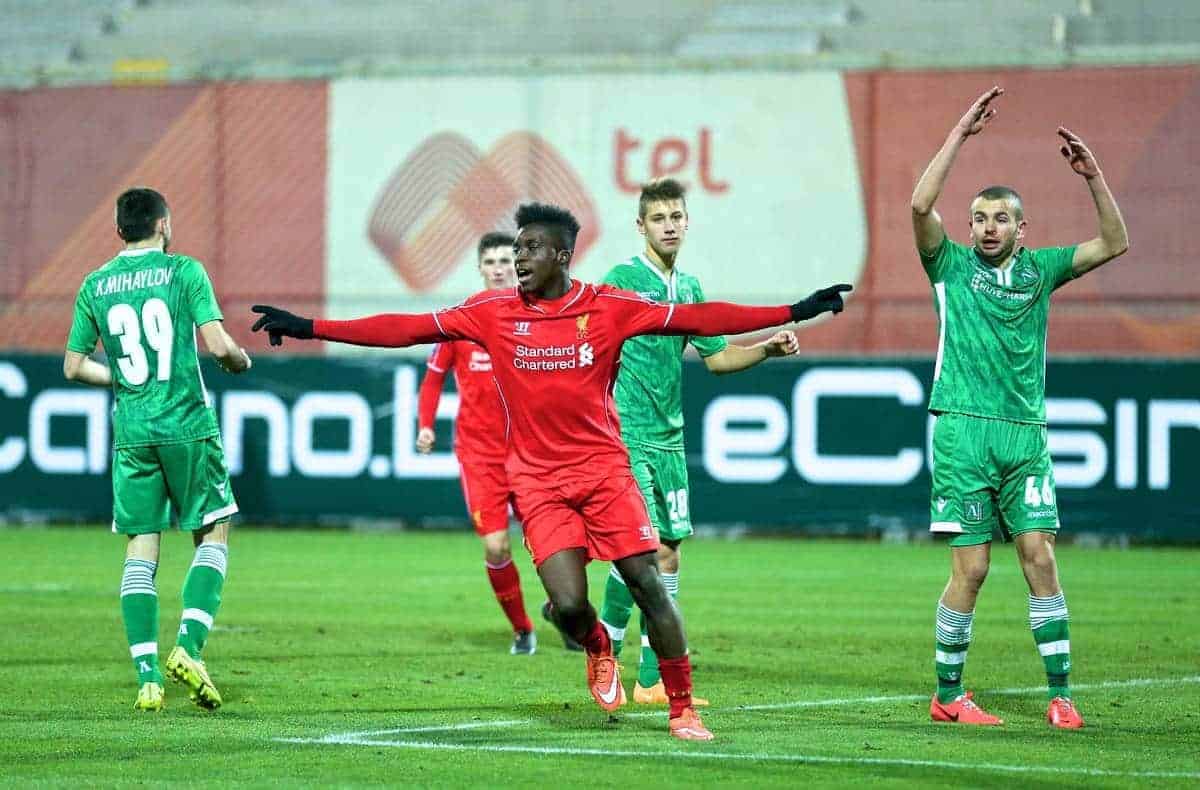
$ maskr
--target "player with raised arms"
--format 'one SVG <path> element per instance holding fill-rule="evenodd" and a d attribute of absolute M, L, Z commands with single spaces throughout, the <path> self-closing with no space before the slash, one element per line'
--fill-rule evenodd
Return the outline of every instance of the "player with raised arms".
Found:
<path fill-rule="evenodd" d="M 469 339 L 437 343 L 427 361 L 427 371 L 419 388 L 417 451 L 431 453 L 437 438 L 433 425 L 446 375 L 452 371 L 458 388 L 459 408 L 454 427 L 454 452 L 460 466 L 460 481 L 472 525 L 484 544 L 485 566 L 491 587 L 514 632 L 511 655 L 533 655 L 538 644 L 532 623 L 525 610 L 519 572 L 513 561 L 508 531 L 511 490 L 505 469 L 507 451 L 505 411 L 493 376 L 491 358 L 483 347 Z M 514 286 L 513 235 L 491 231 L 478 240 L 477 263 L 485 290 L 509 290 Z"/>
<path fill-rule="evenodd" d="M 462 339 L 474 340 L 487 350 L 509 420 L 507 469 L 517 508 L 524 519 L 525 539 L 560 626 L 585 647 L 588 689 L 604 710 L 613 711 L 626 701 L 610 640 L 588 599 L 585 566 L 591 558 L 614 562 L 646 618 L 651 645 L 659 657 L 664 684 L 670 701 L 669 732 L 684 740 L 711 740 L 712 736 L 692 706 L 691 670 L 682 618 L 664 586 L 656 561 L 657 539 L 620 438 L 617 413 L 611 397 L 622 342 L 638 334 L 706 335 L 748 332 L 843 310 L 842 295 L 851 285 L 832 285 L 791 306 L 753 307 L 714 302 L 684 306 L 655 302 L 612 287 L 573 280 L 568 271 L 580 225 L 571 213 L 558 207 L 534 203 L 520 206 L 515 217 L 519 230 L 514 246 L 518 287 L 511 291 L 485 291 L 454 307 L 427 314 L 390 314 L 345 321 L 308 319 L 268 305 L 253 306 L 261 316 L 251 328 L 267 332 L 276 346 L 285 336 L 389 347 Z"/>
<path fill-rule="evenodd" d="M 963 687 L 962 673 L 972 634 L 975 603 L 989 568 L 993 531 L 1012 539 L 1029 589 L 1029 623 L 1049 681 L 1047 719 L 1054 727 L 1076 729 L 1085 723 L 1071 699 L 1068 677 L 1071 666 L 1067 605 L 1060 585 L 1054 547 L 1060 524 L 1046 430 L 1044 394 L 1047 318 L 1052 291 L 1124 253 L 1129 245 L 1125 224 L 1094 156 L 1077 134 L 1059 126 L 1060 150 L 1070 168 L 1085 180 L 1097 212 L 1098 236 L 1075 246 L 1028 249 L 1022 245 L 1028 226 L 1021 197 L 1010 187 L 992 186 L 977 193 L 969 208 L 970 247 L 950 240 L 934 207 L 961 146 L 984 129 L 997 113 L 993 103 L 1004 91 L 995 86 L 978 98 L 953 129 L 915 186 L 911 206 L 916 246 L 930 283 L 939 320 L 938 348 L 928 410 L 934 415 L 931 531 L 951 535 L 951 576 L 937 606 L 935 660 L 937 687 L 929 712 L 935 721 L 997 726 L 1003 720 L 981 709 Z"/>
<path fill-rule="evenodd" d="M 683 432 L 682 357 L 688 344 L 694 347 L 711 373 L 725 374 L 748 369 L 768 358 L 795 354 L 800 349 L 794 332 L 785 329 L 763 342 L 750 346 L 729 344 L 724 337 L 642 335 L 628 340 L 623 344 L 615 394 L 623 441 L 628 449 L 632 470 L 647 504 L 652 524 L 659 537 L 658 561 L 664 583 L 672 598 L 678 598 L 681 541 L 693 533 Z M 690 225 L 684 185 L 674 179 L 664 178 L 644 185 L 639 196 L 636 226 L 645 241 L 642 253 L 610 269 L 602 282 L 661 302 L 687 304 L 706 301 L 698 277 L 677 268 L 678 256 Z M 606 582 L 601 618 L 614 644 L 614 654 L 619 656 L 634 602 L 627 586 L 614 566 Z M 640 662 L 632 699 L 639 704 L 664 704 L 668 701 L 643 617 Z M 708 704 L 694 697 L 696 705 Z"/>
<path fill-rule="evenodd" d="M 204 709 L 216 709 L 223 702 L 200 657 L 219 607 L 227 566 L 230 517 L 238 511 L 230 484 L 214 410 L 208 402 L 194 342 L 197 326 L 205 345 L 225 371 L 240 374 L 252 366 L 248 354 L 227 334 L 209 277 L 199 260 L 168 252 L 172 234 L 170 211 L 161 193 L 147 188 L 132 188 L 117 197 L 115 215 L 117 232 L 126 244 L 121 253 L 85 278 L 77 296 L 64 362 L 65 378 L 113 390 L 113 531 L 128 536 L 120 594 L 127 638 L 139 683 L 135 710 L 160 711 L 165 701 L 157 645 L 159 607 L 155 582 L 162 532 L 170 528 L 173 507 L 181 530 L 191 532 L 196 549 L 182 592 L 183 609 L 177 641 L 166 662 L 166 673 L 186 686 L 193 701 Z M 108 364 L 89 359 L 98 341 L 102 344 Z"/>

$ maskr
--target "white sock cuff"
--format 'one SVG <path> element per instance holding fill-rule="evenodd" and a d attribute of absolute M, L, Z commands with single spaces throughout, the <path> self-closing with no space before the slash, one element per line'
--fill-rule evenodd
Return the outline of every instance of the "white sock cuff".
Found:
<path fill-rule="evenodd" d="M 124 567 L 120 589 L 120 596 L 133 595 L 146 595 L 157 596 L 154 579 L 156 571 L 157 563 L 152 561 L 136 559 L 126 559 Z"/>
<path fill-rule="evenodd" d="M 196 550 L 192 567 L 208 567 L 217 571 L 222 577 L 226 576 L 228 557 L 228 549 L 225 544 L 213 543 L 202 543 Z"/>
<path fill-rule="evenodd" d="M 972 638 L 973 618 L 973 611 L 965 613 L 953 610 L 947 607 L 939 601 L 936 617 L 935 628 L 935 639 L 942 644 L 951 645 L 969 644 Z"/>
<path fill-rule="evenodd" d="M 191 608 L 183 610 L 181 617 L 181 621 L 191 620 L 199 623 L 211 630 L 213 623 L 213 616 L 204 610 L 196 608 Z"/>
<path fill-rule="evenodd" d="M 131 657 L 135 659 L 145 655 L 157 654 L 158 650 L 157 643 L 152 641 L 134 644 L 130 646 Z"/>
<path fill-rule="evenodd" d="M 1031 629 L 1035 630 L 1053 621 L 1062 620 L 1067 620 L 1069 615 L 1064 595 L 1061 591 L 1055 595 L 1045 597 L 1029 596 L 1029 619 Z"/>
<path fill-rule="evenodd" d="M 601 623 L 606 630 L 611 640 L 623 641 L 626 633 L 626 628 L 617 628 L 602 620 Z"/>

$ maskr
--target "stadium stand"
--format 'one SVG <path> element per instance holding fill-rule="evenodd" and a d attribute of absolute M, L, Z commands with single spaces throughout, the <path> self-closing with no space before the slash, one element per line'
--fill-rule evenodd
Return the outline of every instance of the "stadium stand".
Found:
<path fill-rule="evenodd" d="M 139 62 L 167 64 L 172 79 L 367 74 L 438 64 L 439 68 L 543 67 L 549 63 L 623 62 L 666 57 L 685 62 L 785 59 L 802 66 L 843 67 L 888 65 L 957 66 L 1007 62 L 1058 63 L 1105 56 L 1168 60 L 1194 55 L 1200 42 L 1200 4 L 1186 0 L 1153 0 L 1137 3 L 1097 0 L 831 0 L 745 4 L 715 0 L 607 0 L 577 5 L 566 15 L 544 0 L 513 0 L 507 3 L 359 0 L 220 0 L 201 4 L 180 0 L 46 0 L 36 3 L 0 0 L 1 84 L 103 81 Z"/>

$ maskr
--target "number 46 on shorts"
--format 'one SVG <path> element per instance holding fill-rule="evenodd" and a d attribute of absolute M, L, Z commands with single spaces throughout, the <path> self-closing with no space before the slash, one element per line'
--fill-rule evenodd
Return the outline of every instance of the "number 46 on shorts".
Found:
<path fill-rule="evenodd" d="M 1051 475 L 1031 475 L 1026 478 L 1024 500 L 1025 504 L 1032 509 L 1045 506 L 1050 507 L 1055 505 L 1054 485 Z"/>

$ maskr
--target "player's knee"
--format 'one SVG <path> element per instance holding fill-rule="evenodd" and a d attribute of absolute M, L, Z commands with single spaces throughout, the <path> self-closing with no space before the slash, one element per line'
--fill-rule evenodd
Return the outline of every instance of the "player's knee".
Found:
<path fill-rule="evenodd" d="M 495 567 L 500 567 L 509 563 L 512 557 L 510 547 L 487 543 L 485 546 L 485 559 L 488 564 Z"/>
<path fill-rule="evenodd" d="M 1026 553 L 1021 559 L 1022 566 L 1027 576 L 1042 578 L 1050 577 L 1056 575 L 1056 560 L 1052 550 L 1046 545 L 1035 551 Z"/>
<path fill-rule="evenodd" d="M 989 562 L 985 559 L 980 559 L 960 564 L 955 568 L 954 575 L 957 582 L 973 592 L 978 592 L 984 583 L 989 572 Z"/>
<path fill-rule="evenodd" d="M 587 619 L 590 607 L 586 597 L 567 596 L 554 599 L 554 608 L 559 621 L 565 624 L 571 624 Z"/>
<path fill-rule="evenodd" d="M 631 573 L 622 568 L 622 574 L 631 593 L 640 608 L 644 611 L 652 614 L 665 607 L 670 607 L 670 597 L 663 585 L 660 575 L 653 567 L 644 567 Z"/>

